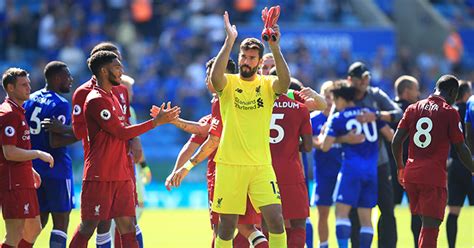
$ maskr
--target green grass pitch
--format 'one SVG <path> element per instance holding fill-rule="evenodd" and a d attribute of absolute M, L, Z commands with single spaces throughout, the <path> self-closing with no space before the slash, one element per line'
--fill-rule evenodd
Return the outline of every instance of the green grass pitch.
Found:
<path fill-rule="evenodd" d="M 205 248 L 210 247 L 211 233 L 209 225 L 207 210 L 175 209 L 171 210 L 163 209 L 146 209 L 139 222 L 141 228 L 144 236 L 145 247 L 150 248 L 178 248 L 182 247 Z M 474 247 L 474 207 L 466 207 L 462 210 L 458 225 L 458 231 L 457 248 L 470 248 Z M 413 240 L 410 228 L 410 217 L 408 207 L 398 207 L 396 211 L 398 234 L 398 243 L 397 247 L 406 248 L 413 247 Z M 49 240 L 49 233 L 51 229 L 51 224 L 49 223 L 40 235 L 34 247 L 43 248 L 47 248 Z M 334 213 L 332 209 L 330 224 L 330 247 L 338 247 L 335 238 Z M 79 210 L 72 211 L 70 227 L 68 233 L 70 237 L 79 222 Z M 447 247 L 445 228 L 444 221 L 440 231 L 438 242 L 438 248 Z M 311 209 L 313 227 L 316 231 L 317 212 L 315 208 Z M 0 229 L 0 237 L 3 238 L 5 233 L 3 220 Z M 95 237 L 93 237 L 89 243 L 89 247 L 95 247 Z M 315 232 L 315 248 L 318 239 Z M 376 247 L 376 239 L 374 238 L 373 247 Z"/>

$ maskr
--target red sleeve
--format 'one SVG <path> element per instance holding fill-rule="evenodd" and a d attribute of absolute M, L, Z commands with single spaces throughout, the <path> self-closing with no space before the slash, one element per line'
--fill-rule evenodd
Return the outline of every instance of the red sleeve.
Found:
<path fill-rule="evenodd" d="M 196 143 L 200 145 L 204 143 L 204 142 L 207 138 L 207 136 L 205 137 L 199 135 L 193 134 L 192 134 L 188 141 L 194 143 Z"/>
<path fill-rule="evenodd" d="M 216 136 L 220 138 L 221 136 L 223 127 L 222 122 L 220 111 L 220 105 L 218 101 L 217 103 L 213 104 L 212 113 L 212 119 L 209 131 L 209 134 Z"/>
<path fill-rule="evenodd" d="M 86 92 L 80 89 L 79 89 L 74 92 L 72 99 L 73 110 L 72 113 L 72 125 L 73 131 L 76 137 L 76 138 L 81 140 L 86 138 L 87 136 L 87 131 L 86 126 L 85 117 L 83 113 L 83 108 L 85 100 L 87 96 Z"/>
<path fill-rule="evenodd" d="M 449 113 L 450 117 L 448 118 L 449 124 L 449 133 L 448 133 L 450 141 L 452 144 L 456 144 L 464 141 L 464 137 L 462 129 L 462 125 L 460 119 L 459 113 L 454 109 L 450 109 Z"/>
<path fill-rule="evenodd" d="M 4 145 L 17 145 L 17 141 L 18 131 L 21 121 L 22 122 L 20 117 L 16 114 L 12 112 L 9 112 L 9 113 L 3 116 L 2 125 L 1 144 Z"/>
<path fill-rule="evenodd" d="M 398 125 L 397 129 L 407 129 L 408 131 L 409 127 L 412 113 L 415 108 L 416 105 L 410 105 L 406 110 L 403 115 L 403 116 Z"/>
<path fill-rule="evenodd" d="M 294 100 L 296 101 L 304 104 L 305 102 L 305 101 L 301 96 L 301 95 L 300 91 L 296 91 L 296 90 L 293 92 L 294 96 Z"/>
<path fill-rule="evenodd" d="M 301 108 L 302 117 L 302 123 L 300 127 L 300 135 L 305 135 L 309 134 L 312 135 L 312 127 L 310 119 L 310 115 L 308 110 L 306 107 L 302 107 L 304 108 Z M 299 105 L 302 106 L 304 105 Z"/>
<path fill-rule="evenodd" d="M 92 117 L 99 125 L 102 129 L 116 137 L 122 140 L 128 140 L 132 138 L 140 135 L 153 128 L 152 120 L 147 121 L 139 124 L 128 126 L 127 127 L 123 126 L 117 115 L 112 110 L 112 108 L 105 99 L 101 98 L 94 98 L 89 101 L 87 105 L 87 115 Z"/>

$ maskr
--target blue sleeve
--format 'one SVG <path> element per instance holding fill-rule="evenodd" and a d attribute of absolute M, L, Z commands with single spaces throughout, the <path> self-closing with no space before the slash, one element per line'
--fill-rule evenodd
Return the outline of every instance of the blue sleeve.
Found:
<path fill-rule="evenodd" d="M 382 120 L 376 120 L 377 129 L 379 130 L 386 126 L 388 123 Z"/>
<path fill-rule="evenodd" d="M 471 112 L 471 108 L 472 106 L 471 101 L 468 101 L 467 103 L 465 116 L 464 121 L 466 123 L 471 123 L 471 117 L 470 115 L 472 111 Z"/>
<path fill-rule="evenodd" d="M 60 101 L 62 102 L 58 102 L 56 106 L 54 107 L 52 111 L 51 116 L 56 118 L 66 125 L 70 125 L 71 123 L 71 110 L 69 104 L 66 102 Z"/>
<path fill-rule="evenodd" d="M 345 122 L 343 117 L 338 113 L 332 116 L 334 117 L 329 121 L 328 119 L 328 135 L 331 136 L 336 137 L 344 135 L 348 132 L 345 128 Z"/>

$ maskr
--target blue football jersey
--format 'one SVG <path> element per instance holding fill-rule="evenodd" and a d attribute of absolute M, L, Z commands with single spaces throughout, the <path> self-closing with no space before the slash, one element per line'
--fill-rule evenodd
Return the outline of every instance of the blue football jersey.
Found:
<path fill-rule="evenodd" d="M 322 150 L 314 149 L 313 153 L 314 159 L 314 171 L 321 174 L 333 174 L 339 172 L 342 161 L 342 146 L 338 143 L 334 143 L 331 148 L 328 152 L 323 152 Z M 323 112 L 313 112 L 311 115 L 311 119 L 313 134 L 314 137 L 320 134 L 322 128 L 326 122 L 328 117 L 323 114 Z"/>
<path fill-rule="evenodd" d="M 474 134 L 474 125 L 472 124 L 472 120 L 474 120 L 474 96 L 471 96 L 468 100 L 466 104 L 466 110 L 464 120 L 465 123 L 471 123 L 471 132 L 473 132 Z"/>
<path fill-rule="evenodd" d="M 328 135 L 335 137 L 342 136 L 355 129 L 357 134 L 365 134 L 365 142 L 358 144 L 343 144 L 343 155 L 342 170 L 346 172 L 350 171 L 353 173 L 361 173 L 365 174 L 371 172 L 376 174 L 376 170 L 378 158 L 378 130 L 384 127 L 386 123 L 382 121 L 375 121 L 367 123 L 361 123 L 357 121 L 356 117 L 360 114 L 362 110 L 372 111 L 366 108 L 356 107 L 350 107 L 333 115 L 333 117 L 328 124 Z"/>
<path fill-rule="evenodd" d="M 69 103 L 65 98 L 54 92 L 45 89 L 41 89 L 30 95 L 30 99 L 23 104 L 25 111 L 26 118 L 30 127 L 30 132 L 32 148 L 44 151 L 49 153 L 53 156 L 55 164 L 53 168 L 49 168 L 48 164 L 38 159 L 33 160 L 33 165 L 35 169 L 42 177 L 62 179 L 67 179 L 72 177 L 71 160 L 67 147 L 63 147 L 52 149 L 49 143 L 49 133 L 44 130 L 41 126 L 41 121 L 47 118 L 52 118 L 54 117 L 66 125 L 71 125 L 71 111 Z"/>

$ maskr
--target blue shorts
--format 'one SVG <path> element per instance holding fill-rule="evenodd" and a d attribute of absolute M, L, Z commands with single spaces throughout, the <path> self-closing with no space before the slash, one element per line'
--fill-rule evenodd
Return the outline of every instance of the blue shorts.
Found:
<path fill-rule="evenodd" d="M 315 188 L 313 196 L 311 200 L 311 205 L 324 206 L 331 206 L 334 202 L 334 191 L 336 184 L 337 180 L 337 176 L 339 172 L 339 169 L 335 170 L 331 168 L 332 171 L 327 171 L 319 173 L 319 170 L 316 171 L 316 175 Z"/>
<path fill-rule="evenodd" d="M 41 186 L 37 190 L 37 194 L 40 207 L 40 212 L 67 212 L 74 208 L 75 208 L 74 190 L 73 187 L 72 179 L 62 179 L 46 178 L 42 178 Z"/>
<path fill-rule="evenodd" d="M 353 173 L 347 173 L 345 174 L 341 172 L 340 182 L 338 180 L 338 186 L 336 202 L 346 204 L 351 206 L 354 208 L 372 208 L 376 206 L 378 194 L 377 186 L 377 174 L 354 175 Z"/>

